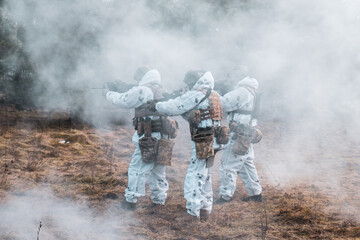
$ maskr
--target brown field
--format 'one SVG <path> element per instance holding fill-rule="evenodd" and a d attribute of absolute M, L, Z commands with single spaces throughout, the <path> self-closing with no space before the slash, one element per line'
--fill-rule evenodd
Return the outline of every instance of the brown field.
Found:
<path fill-rule="evenodd" d="M 186 124 L 180 119 L 182 128 L 176 143 L 172 167 L 166 168 L 170 185 L 167 202 L 164 207 L 153 208 L 148 195 L 140 200 L 137 208 L 130 216 L 136 223 L 119 222 L 119 226 L 127 223 L 120 239 L 134 238 L 145 239 L 360 239 L 360 151 L 358 142 L 347 142 L 348 145 L 338 144 L 338 140 L 346 138 L 346 132 L 339 126 L 331 128 L 331 135 L 316 141 L 316 146 L 307 142 L 305 137 L 295 143 L 289 140 L 296 133 L 285 122 L 270 120 L 261 123 L 265 138 L 255 149 L 256 162 L 263 187 L 263 193 L 265 200 L 261 203 L 245 203 L 240 200 L 247 195 L 240 180 L 233 202 L 222 205 L 215 205 L 210 220 L 205 223 L 185 223 L 186 210 L 183 195 L 183 182 L 190 156 L 190 146 Z M 42 118 L 39 112 L 20 112 L 10 107 L 1 106 L 0 151 L 0 205 L 11 201 L 13 195 L 44 186 L 50 189 L 58 199 L 70 199 L 75 202 L 86 201 L 90 208 L 99 215 L 105 214 L 111 207 L 113 215 L 128 216 L 125 212 L 118 207 L 123 199 L 123 194 L 127 185 L 127 170 L 133 150 L 131 139 L 134 130 L 129 126 L 118 126 L 96 129 L 82 125 L 74 125 L 66 121 L 67 116 L 59 116 Z M 219 156 L 212 170 L 214 199 L 218 198 L 219 179 L 217 171 Z M 53 239 L 68 239 L 61 236 L 61 229 L 52 228 L 46 219 L 42 219 L 43 228 L 41 234 L 57 230 L 58 236 Z M 16 232 L 8 233 L 0 232 L 0 239 L 16 239 Z M 293 157 L 302 151 L 301 164 L 296 165 L 299 158 Z M 272 167 L 283 164 L 287 170 Z M 35 239 L 37 228 L 35 228 L 31 239 Z M 328 134 L 325 128 L 317 131 Z M 0 230 L 10 226 L 0 226 Z"/>

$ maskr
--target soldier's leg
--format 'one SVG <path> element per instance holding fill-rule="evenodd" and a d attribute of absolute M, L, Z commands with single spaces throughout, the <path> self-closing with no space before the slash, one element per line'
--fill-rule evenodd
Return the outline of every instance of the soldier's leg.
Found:
<path fill-rule="evenodd" d="M 209 173 L 208 168 L 206 168 L 206 161 L 197 159 L 196 156 L 195 144 L 192 141 L 192 148 L 193 152 L 189 167 L 185 178 L 184 187 L 184 196 L 187 202 L 186 204 L 187 212 L 192 215 L 199 217 L 200 215 L 200 209 L 211 211 L 212 207 L 212 192 L 211 179 Z"/>
<path fill-rule="evenodd" d="M 167 191 L 169 188 L 168 182 L 166 179 L 166 174 L 165 170 L 166 166 L 164 165 L 155 164 L 153 169 L 151 170 L 150 175 L 148 180 L 149 186 L 151 193 L 151 200 L 156 204 L 160 204 L 164 206 L 167 195 Z"/>
<path fill-rule="evenodd" d="M 233 140 L 230 140 L 230 141 L 228 145 L 223 152 L 223 154 L 221 160 L 220 169 L 219 167 L 220 183 L 219 191 L 221 198 L 222 198 L 227 201 L 231 200 L 233 196 L 236 189 L 237 172 L 243 165 L 243 161 L 242 163 L 241 158 L 243 156 L 237 155 L 232 152 Z"/>
<path fill-rule="evenodd" d="M 138 198 L 145 196 L 145 184 L 147 179 L 150 174 L 150 172 L 153 168 L 154 167 L 154 163 L 145 163 L 142 161 L 140 148 L 137 142 L 134 142 L 135 146 L 135 150 L 128 170 L 128 186 L 126 190 L 125 191 L 125 195 L 126 201 L 133 203 L 137 202 Z"/>
<path fill-rule="evenodd" d="M 262 188 L 260 184 L 258 174 L 256 168 L 254 164 L 254 156 L 252 146 L 242 168 L 239 171 L 239 175 L 243 182 L 245 186 L 247 193 L 251 196 L 257 195 L 261 194 L 262 190 Z"/>
<path fill-rule="evenodd" d="M 212 168 L 207 168 L 207 173 L 203 187 L 203 196 L 201 203 L 201 209 L 203 210 L 207 210 L 210 212 L 211 212 L 213 203 L 213 194 L 211 178 L 211 174 L 210 169 Z"/>

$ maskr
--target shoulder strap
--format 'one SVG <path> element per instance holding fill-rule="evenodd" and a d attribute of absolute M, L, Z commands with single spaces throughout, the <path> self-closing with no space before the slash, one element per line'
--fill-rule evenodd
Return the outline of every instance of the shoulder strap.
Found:
<path fill-rule="evenodd" d="M 212 92 L 212 89 L 208 89 L 205 95 L 199 102 L 196 106 L 197 106 L 203 102 L 209 97 Z"/>
<path fill-rule="evenodd" d="M 204 101 L 211 95 L 212 89 L 208 89 L 205 95 L 194 107 L 194 108 L 196 107 Z M 184 119 L 188 119 L 188 115 L 191 110 L 188 111 L 182 114 L 182 116 Z"/>

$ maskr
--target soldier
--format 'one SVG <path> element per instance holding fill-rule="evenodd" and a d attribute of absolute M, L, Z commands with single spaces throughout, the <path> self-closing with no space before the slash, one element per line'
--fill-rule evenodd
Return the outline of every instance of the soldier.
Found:
<path fill-rule="evenodd" d="M 214 159 L 215 151 L 218 150 L 223 142 L 219 142 L 220 137 L 217 137 L 216 133 L 220 132 L 220 121 L 222 117 L 222 111 L 220 97 L 214 90 L 214 80 L 211 72 L 197 71 L 189 71 L 185 76 L 184 81 L 191 90 L 176 98 L 163 102 L 154 103 L 151 109 L 169 115 L 183 115 L 189 121 L 191 134 L 192 156 L 185 179 L 184 188 L 184 196 L 187 202 L 186 206 L 189 218 L 194 221 L 199 218 L 203 221 L 207 220 L 212 210 L 213 194 L 211 181 L 210 168 Z"/>
<path fill-rule="evenodd" d="M 226 145 L 221 159 L 220 172 L 220 198 L 216 201 L 216 205 L 231 201 L 236 188 L 237 173 L 242 180 L 249 196 L 243 199 L 245 202 L 249 201 L 262 202 L 262 188 L 260 184 L 256 168 L 254 164 L 254 153 L 252 144 L 261 140 L 261 132 L 255 128 L 257 121 L 254 117 L 254 111 L 258 84 L 257 80 L 248 76 L 248 69 L 244 66 L 236 66 L 228 75 L 227 81 L 229 85 L 236 85 L 235 89 L 227 93 L 221 98 L 223 109 L 227 114 L 227 118 L 230 128 L 230 142 Z"/>
<path fill-rule="evenodd" d="M 135 146 L 135 151 L 132 157 L 128 172 L 128 186 L 125 192 L 125 199 L 122 203 L 122 207 L 129 210 L 135 209 L 138 198 L 145 196 L 145 184 L 148 183 L 151 193 L 151 199 L 155 205 L 164 205 L 167 196 L 168 182 L 166 178 L 165 167 L 166 162 L 161 162 L 157 161 L 155 153 L 156 146 L 163 139 L 168 139 L 170 134 L 164 128 L 164 124 L 169 120 L 164 115 L 156 112 L 149 112 L 144 107 L 148 101 L 163 99 L 164 88 L 160 85 L 161 79 L 159 72 L 155 69 L 151 70 L 145 67 L 141 67 L 134 73 L 134 78 L 138 83 L 138 85 L 123 93 L 106 90 L 106 99 L 116 105 L 123 108 L 135 108 L 134 126 L 137 131 L 134 134 L 132 140 Z M 167 149 L 170 153 L 171 158 L 172 144 L 171 149 Z"/>

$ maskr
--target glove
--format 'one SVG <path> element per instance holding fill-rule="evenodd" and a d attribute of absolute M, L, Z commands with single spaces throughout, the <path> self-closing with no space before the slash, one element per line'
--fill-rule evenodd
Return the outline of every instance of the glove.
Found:
<path fill-rule="evenodd" d="M 146 104 L 148 104 L 146 108 L 150 111 L 155 112 L 157 111 L 156 106 L 157 101 L 150 101 Z"/>
<path fill-rule="evenodd" d="M 105 96 L 106 96 L 106 94 L 110 91 L 106 83 L 103 84 L 102 95 Z"/>

